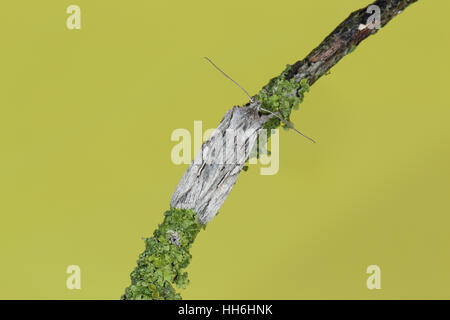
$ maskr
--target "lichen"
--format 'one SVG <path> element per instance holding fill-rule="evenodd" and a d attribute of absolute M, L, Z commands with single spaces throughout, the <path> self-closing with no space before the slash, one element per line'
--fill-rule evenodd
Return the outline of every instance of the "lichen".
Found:
<path fill-rule="evenodd" d="M 272 130 L 277 128 L 281 125 L 283 129 L 288 130 L 293 128 L 290 118 L 292 110 L 298 110 L 300 104 L 303 100 L 304 94 L 310 90 L 310 86 L 308 81 L 305 77 L 300 79 L 295 77 L 288 80 L 286 77 L 291 69 L 291 65 L 287 65 L 284 71 L 277 77 L 270 80 L 268 84 L 261 89 L 262 90 L 253 98 L 260 103 L 261 108 L 276 114 L 284 120 L 283 122 L 275 116 L 268 120 L 263 128 L 267 130 L 267 139 L 271 137 Z M 259 140 L 258 138 L 250 154 L 249 159 L 255 157 L 259 159 L 260 153 L 270 154 L 270 151 L 259 145 Z M 244 172 L 248 170 L 248 165 L 246 164 L 243 168 Z M 263 114 L 270 114 L 269 112 L 262 110 L 259 111 Z"/>
<path fill-rule="evenodd" d="M 271 79 L 269 83 L 261 89 L 261 91 L 255 96 L 256 100 L 260 102 L 262 108 L 277 114 L 287 123 L 284 123 L 276 117 L 274 117 L 265 124 L 265 129 L 268 129 L 268 132 L 282 125 L 283 128 L 288 129 L 291 127 L 285 124 L 290 122 L 290 116 L 293 109 L 297 110 L 300 104 L 303 100 L 304 94 L 309 91 L 310 87 L 307 78 L 299 79 L 294 77 L 288 80 L 286 77 L 292 66 L 287 65 L 286 69 L 282 72 L 280 76 Z M 263 111 L 260 112 L 269 114 Z"/>
<path fill-rule="evenodd" d="M 201 229 L 207 227 L 197 222 L 196 213 L 190 210 L 183 210 L 172 208 L 164 213 L 165 217 L 163 223 L 158 226 L 151 238 L 144 238 L 145 244 L 145 250 L 141 253 L 137 262 L 137 266 L 131 274 L 131 285 L 126 289 L 122 299 L 133 300 L 151 300 L 155 299 L 164 300 L 176 300 L 181 299 L 180 294 L 176 292 L 173 285 L 179 288 L 185 288 L 189 282 L 187 273 L 183 270 L 189 265 L 191 257 L 189 251 L 197 235 Z"/>

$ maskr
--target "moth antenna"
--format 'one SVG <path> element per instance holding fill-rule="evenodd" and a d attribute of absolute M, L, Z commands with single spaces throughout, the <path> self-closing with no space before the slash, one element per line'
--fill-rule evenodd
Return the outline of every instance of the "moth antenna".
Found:
<path fill-rule="evenodd" d="M 282 118 L 278 115 L 272 112 L 271 111 L 261 107 L 259 107 L 262 111 L 267 112 L 278 118 L 280 120 L 286 125 L 290 128 L 294 129 L 297 133 L 309 140 L 313 142 L 314 143 L 316 143 L 316 141 L 309 137 L 305 135 L 299 131 L 290 123 Z"/>
<path fill-rule="evenodd" d="M 253 102 L 253 100 L 245 89 L 242 87 L 235 81 L 223 71 L 210 59 L 207 57 L 203 57 L 209 62 L 220 72 L 227 78 L 233 82 L 236 85 L 246 94 L 249 99 L 249 100 Z"/>
<path fill-rule="evenodd" d="M 220 72 L 242 90 L 247 96 L 252 103 L 254 100 L 242 86 L 241 86 L 223 71 L 210 59 L 207 57 L 203 57 L 210 63 Z M 305 135 L 296 129 L 293 125 L 282 118 L 278 115 L 274 113 L 269 110 L 259 107 L 260 109 L 271 114 L 279 119 L 286 125 L 290 128 L 294 129 L 297 133 L 314 143 L 316 143 L 313 139 Z"/>

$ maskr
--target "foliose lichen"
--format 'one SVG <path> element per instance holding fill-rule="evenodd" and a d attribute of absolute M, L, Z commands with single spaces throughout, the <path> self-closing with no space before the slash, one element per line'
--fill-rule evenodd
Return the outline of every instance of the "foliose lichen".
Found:
<path fill-rule="evenodd" d="M 304 94 L 309 91 L 310 87 L 307 78 L 299 79 L 295 77 L 288 80 L 286 77 L 292 66 L 287 65 L 285 70 L 281 74 L 281 75 L 270 80 L 268 84 L 262 88 L 255 98 L 261 103 L 261 107 L 279 115 L 283 119 L 285 123 L 278 118 L 274 117 L 265 124 L 265 127 L 270 133 L 271 129 L 275 129 L 281 125 L 287 130 L 292 127 L 286 123 L 290 123 L 290 116 L 293 109 L 298 110 L 300 104 L 303 100 Z"/>
<path fill-rule="evenodd" d="M 283 121 L 276 117 L 272 117 L 265 125 L 264 127 L 267 131 L 267 138 L 269 138 L 272 132 L 272 130 L 277 128 L 281 125 L 283 129 L 288 130 L 293 128 L 290 118 L 292 110 L 298 110 L 300 104 L 303 100 L 304 94 L 310 90 L 310 86 L 308 81 L 306 78 L 300 79 L 294 77 L 289 80 L 285 78 L 291 69 L 291 65 L 287 65 L 285 70 L 277 77 L 271 79 L 267 85 L 262 88 L 258 94 L 254 97 L 260 104 L 261 108 L 269 111 L 278 115 Z M 270 151 L 259 145 L 260 143 L 258 138 L 250 154 L 249 159 L 254 157 L 259 158 L 261 151 L 266 154 L 270 154 Z M 248 164 L 243 167 L 244 172 L 248 170 Z M 269 114 L 271 113 L 261 110 L 261 114 Z"/>
<path fill-rule="evenodd" d="M 164 220 L 155 231 L 152 238 L 144 238 L 145 244 L 145 250 L 141 253 L 137 262 L 137 266 L 131 274 L 131 285 L 126 289 L 122 299 L 133 300 L 177 300 L 182 298 L 175 290 L 174 285 L 178 288 L 185 288 L 189 282 L 187 273 L 183 270 L 189 265 L 191 257 L 189 251 L 196 237 L 200 230 L 206 227 L 198 222 L 196 217 L 196 213 L 190 210 L 183 210 L 172 208 L 164 213 Z"/>

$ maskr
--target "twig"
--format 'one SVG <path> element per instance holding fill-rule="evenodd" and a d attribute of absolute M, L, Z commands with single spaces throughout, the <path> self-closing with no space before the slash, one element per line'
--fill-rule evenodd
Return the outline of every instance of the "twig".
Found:
<path fill-rule="evenodd" d="M 243 89 L 251 100 L 244 107 L 234 107 L 226 113 L 212 137 L 204 143 L 201 150 L 180 181 L 171 199 L 171 208 L 165 215 L 164 222 L 160 225 L 151 238 L 146 239 L 146 249 L 139 257 L 138 264 L 131 276 L 131 284 L 126 290 L 123 299 L 180 299 L 172 285 L 183 287 L 187 284 L 187 274 L 182 271 L 188 265 L 190 256 L 189 249 L 200 229 L 215 216 L 231 190 L 249 154 L 248 150 L 242 154 L 236 163 L 232 164 L 218 162 L 217 154 L 224 150 L 226 159 L 232 157 L 220 136 L 228 129 L 237 130 L 245 128 L 249 133 L 245 141 L 251 151 L 260 129 L 276 126 L 274 117 L 258 113 L 259 104 Z M 351 52 L 365 39 L 377 32 L 369 23 L 372 14 L 367 11 L 369 6 L 354 12 L 331 33 L 325 40 L 304 59 L 295 63 L 263 88 L 259 95 L 263 92 L 266 98 L 273 94 L 273 83 L 287 84 L 298 88 L 296 95 L 301 96 L 303 92 L 298 84 L 314 84 L 321 76 L 326 74 L 338 61 Z M 377 0 L 372 5 L 378 6 L 381 12 L 380 27 L 384 26 L 392 19 L 417 0 Z"/>

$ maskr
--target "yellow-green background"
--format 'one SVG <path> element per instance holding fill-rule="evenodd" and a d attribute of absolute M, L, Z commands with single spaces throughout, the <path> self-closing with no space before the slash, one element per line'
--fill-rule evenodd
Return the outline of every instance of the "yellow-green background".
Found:
<path fill-rule="evenodd" d="M 173 191 L 188 165 L 176 166 L 170 160 L 172 130 L 179 128 L 193 129 L 193 120 L 203 120 L 204 129 L 215 127 L 228 108 L 246 102 L 245 95 L 202 59 L 207 55 L 254 94 L 288 64 L 304 57 L 352 11 L 369 3 L 365 0 L 225 1 L 108 1 L 104 0 L 38 1 L 1 0 L 0 11 L 0 298 L 117 299 L 122 294 L 139 253 L 143 250 L 142 236 L 149 236 L 163 217 Z M 450 298 L 450 125 L 449 83 L 450 29 L 447 22 L 450 5 L 448 0 L 419 1 L 334 67 L 331 74 L 317 82 L 292 118 L 296 126 L 319 141 L 315 145 L 291 132 L 281 132 L 279 174 L 261 177 L 256 166 L 241 176 L 218 216 L 199 235 L 192 250 L 193 259 L 189 269 L 191 284 L 182 296 L 189 299 L 418 298 Z M 72 3 L 82 7 L 82 29 L 71 31 L 66 28 L 66 9 Z M 382 290 L 367 290 L 365 268 L 374 263 L 382 269 Z M 67 265 L 78 264 L 82 271 L 82 290 L 66 290 Z"/>

